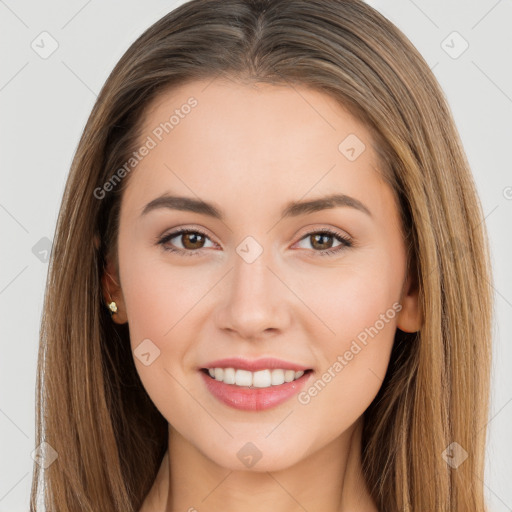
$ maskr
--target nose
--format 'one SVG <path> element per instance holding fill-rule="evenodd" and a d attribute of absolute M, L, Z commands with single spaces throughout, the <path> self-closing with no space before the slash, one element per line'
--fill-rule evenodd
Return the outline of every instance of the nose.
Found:
<path fill-rule="evenodd" d="M 254 261 L 249 262 L 236 252 L 233 259 L 233 267 L 226 279 L 221 300 L 216 312 L 217 327 L 236 335 L 240 338 L 251 340 L 262 339 L 286 330 L 291 320 L 291 298 L 293 294 L 283 282 L 284 280 L 275 269 L 276 265 L 269 250 L 264 250 Z"/>

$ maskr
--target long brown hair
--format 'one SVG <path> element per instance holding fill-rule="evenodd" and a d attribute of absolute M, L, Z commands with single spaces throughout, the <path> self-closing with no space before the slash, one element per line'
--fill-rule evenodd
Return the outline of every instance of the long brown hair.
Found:
<path fill-rule="evenodd" d="M 370 492 L 381 512 L 484 511 L 483 478 L 488 407 L 492 308 L 488 243 L 480 202 L 452 115 L 441 90 L 426 62 L 402 32 L 375 10 L 360 0 L 193 0 L 178 7 L 145 31 L 126 51 L 106 81 L 86 125 L 71 166 L 54 237 L 42 319 L 37 380 L 36 447 L 45 440 L 59 457 L 43 471 L 35 462 L 30 508 L 37 511 L 38 481 L 42 482 L 41 498 L 50 512 L 138 511 L 153 482 L 167 446 L 167 422 L 148 397 L 137 374 L 130 348 L 128 326 L 113 324 L 101 296 L 101 278 L 107 254 L 115 255 L 120 203 L 129 175 L 101 199 L 95 191 L 110 179 L 138 146 L 142 119 L 150 101 L 171 88 L 193 80 L 225 76 L 241 80 L 309 86 L 336 99 L 371 130 L 385 178 L 396 193 L 407 243 L 409 267 L 417 278 L 424 324 L 414 335 L 397 330 L 389 367 L 378 395 L 366 411 L 362 444 L 363 468 Z M 468 458 L 455 467 L 446 461 L 454 454 L 454 447 Z"/>

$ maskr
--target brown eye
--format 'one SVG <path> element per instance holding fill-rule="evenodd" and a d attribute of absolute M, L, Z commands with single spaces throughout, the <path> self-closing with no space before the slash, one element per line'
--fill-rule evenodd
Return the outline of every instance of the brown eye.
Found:
<path fill-rule="evenodd" d="M 193 255 L 200 254 L 199 249 L 203 249 L 205 247 L 205 243 L 210 240 L 208 236 L 200 231 L 196 230 L 184 229 L 183 230 L 179 230 L 164 236 L 158 242 L 166 251 L 177 252 L 186 255 Z"/>
<path fill-rule="evenodd" d="M 302 238 L 300 242 L 305 240 L 309 242 L 309 244 L 314 250 L 312 251 L 315 256 L 334 255 L 341 252 L 345 249 L 353 246 L 351 239 L 348 238 L 340 233 L 326 229 L 309 233 Z M 335 240 L 339 242 L 337 245 L 333 245 L 334 241 Z"/>
<path fill-rule="evenodd" d="M 324 233 L 315 234 L 309 235 L 312 242 L 312 247 L 321 250 L 325 250 L 331 248 L 333 244 L 333 235 L 329 235 Z"/>
<path fill-rule="evenodd" d="M 205 248 L 205 243 L 211 240 L 207 235 L 198 230 L 182 229 L 164 236 L 158 242 L 166 251 L 180 253 L 184 255 L 199 255 L 204 252 L 199 250 Z M 352 240 L 337 232 L 325 229 L 320 231 L 310 232 L 299 241 L 308 240 L 313 249 L 312 253 L 316 256 L 329 255 L 334 255 L 353 245 Z M 181 241 L 181 248 L 177 242 L 170 242 L 175 239 Z M 340 243 L 333 245 L 335 239 Z"/>
<path fill-rule="evenodd" d="M 196 232 L 185 232 L 180 235 L 182 240 L 182 244 L 184 248 L 192 250 L 202 248 L 205 241 L 205 237 L 201 234 Z"/>

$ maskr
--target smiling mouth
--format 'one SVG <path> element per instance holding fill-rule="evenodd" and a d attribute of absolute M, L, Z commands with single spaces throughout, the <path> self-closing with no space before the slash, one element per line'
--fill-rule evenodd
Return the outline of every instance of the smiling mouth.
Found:
<path fill-rule="evenodd" d="M 246 370 L 231 368 L 201 368 L 201 371 L 207 375 L 212 379 L 238 388 L 255 389 L 274 387 L 297 380 L 307 374 L 312 372 L 312 369 L 298 371 L 281 369 L 265 369 L 253 372 Z"/>

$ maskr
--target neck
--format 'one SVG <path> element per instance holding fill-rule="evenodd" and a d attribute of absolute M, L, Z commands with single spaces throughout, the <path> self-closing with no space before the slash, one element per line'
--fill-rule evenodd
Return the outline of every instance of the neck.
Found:
<path fill-rule="evenodd" d="M 362 473 L 361 460 L 362 417 L 348 429 L 348 430 L 318 451 L 286 469 L 268 472 L 231 470 L 221 467 L 201 453 L 175 430 L 169 426 L 169 449 L 164 457 L 154 485 L 139 512 L 215 511 L 232 512 L 236 511 L 255 512 L 270 508 L 275 512 L 291 512 L 307 510 L 311 512 L 379 512 L 368 492 Z"/>

